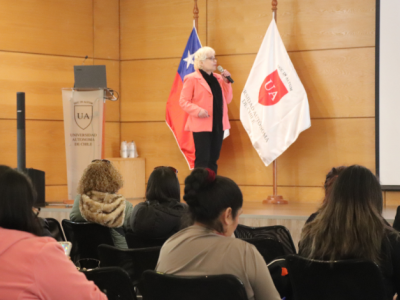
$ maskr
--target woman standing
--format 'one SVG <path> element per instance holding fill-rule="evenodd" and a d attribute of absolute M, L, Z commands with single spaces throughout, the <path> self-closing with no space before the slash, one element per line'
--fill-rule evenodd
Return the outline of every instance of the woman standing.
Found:
<path fill-rule="evenodd" d="M 224 131 L 230 128 L 227 105 L 232 101 L 232 88 L 230 83 L 227 78 L 231 74 L 226 70 L 220 74 L 212 73 L 216 70 L 217 62 L 215 55 L 215 51 L 209 47 L 201 47 L 195 54 L 194 66 L 196 71 L 186 76 L 184 81 L 180 99 L 180 105 L 185 112 L 189 114 L 184 130 L 193 132 L 195 148 L 195 168 L 201 167 L 210 169 L 217 173 L 217 161 L 219 158 L 223 139 Z"/>

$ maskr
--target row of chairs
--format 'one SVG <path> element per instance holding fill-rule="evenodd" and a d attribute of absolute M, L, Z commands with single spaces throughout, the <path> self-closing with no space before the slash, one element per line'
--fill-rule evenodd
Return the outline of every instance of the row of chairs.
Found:
<path fill-rule="evenodd" d="M 238 300 L 247 299 L 246 292 L 240 280 L 231 275 L 185 277 L 162 274 L 153 271 L 156 265 L 163 240 L 150 241 L 160 246 L 137 249 L 120 249 L 112 246 L 112 240 L 107 227 L 105 232 L 101 232 L 104 227 L 94 224 L 93 228 L 87 223 L 76 223 L 63 219 L 63 226 L 67 239 L 79 244 L 74 240 L 79 236 L 87 245 L 88 239 L 102 235 L 109 236 L 109 243 L 101 245 L 103 241 L 97 240 L 96 255 L 87 252 L 87 257 L 98 258 L 101 262 L 101 268 L 92 271 L 84 272 L 88 279 L 94 281 L 99 288 L 106 292 L 109 299 L 136 299 L 134 287 L 139 287 L 144 300 L 173 299 L 229 299 Z M 372 300 L 385 298 L 381 274 L 379 268 L 371 262 L 359 261 L 340 261 L 332 263 L 305 259 L 295 255 L 296 251 L 289 232 L 284 226 L 273 226 L 257 228 L 239 225 L 235 232 L 235 236 L 254 244 L 263 256 L 267 263 L 279 256 L 285 255 L 291 285 L 293 289 L 293 299 L 301 300 L 306 299 L 363 299 Z M 149 246 L 149 241 L 143 241 L 133 243 L 135 248 L 139 248 Z M 59 228 L 55 230 L 51 230 L 52 234 L 58 232 L 62 234 L 61 225 L 55 220 Z M 85 252 L 78 248 L 79 257 L 86 256 Z M 84 229 L 73 227 L 85 224 Z"/>
<path fill-rule="evenodd" d="M 286 259 L 292 293 L 285 299 L 308 300 L 318 300 L 322 299 L 329 300 L 379 300 L 386 299 L 382 276 L 378 266 L 371 262 L 358 260 L 338 261 L 333 263 L 306 259 L 296 255 L 289 255 Z M 212 300 L 244 300 L 248 298 L 243 284 L 239 279 L 232 275 L 192 276 L 179 276 L 163 274 L 150 270 L 145 270 L 142 275 L 137 285 L 144 300 L 184 300 L 188 299 L 197 300 L 207 299 Z M 98 287 L 106 293 L 109 300 L 119 299 L 136 300 L 137 298 L 134 287 L 128 273 L 121 267 L 103 267 L 92 271 L 84 272 L 88 279 L 94 281 Z"/>
<path fill-rule="evenodd" d="M 243 225 L 238 225 L 235 234 L 236 237 L 244 240 L 249 243 L 253 244 L 264 258 L 267 264 L 268 263 L 279 257 L 296 253 L 296 249 L 289 231 L 283 226 L 251 227 Z M 63 220 L 62 224 L 67 240 L 73 242 L 73 247 L 71 253 L 71 259 L 75 262 L 83 258 L 92 258 L 99 259 L 97 252 L 97 246 L 101 244 L 113 245 L 112 237 L 109 228 L 94 223 L 84 222 L 74 222 L 67 220 Z M 136 236 L 131 232 L 126 232 L 126 240 L 129 248 L 144 248 L 162 246 L 167 238 L 153 239 L 147 239 Z M 60 225 L 57 220 L 49 218 L 47 219 L 52 235 L 59 241 L 66 241 Z"/>

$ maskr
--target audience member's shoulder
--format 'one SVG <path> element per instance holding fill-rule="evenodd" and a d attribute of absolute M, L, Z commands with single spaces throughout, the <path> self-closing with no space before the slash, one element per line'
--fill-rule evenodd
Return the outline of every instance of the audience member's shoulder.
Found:
<path fill-rule="evenodd" d="M 12 230 L 8 229 L 0 228 L 0 236 L 3 241 L 7 241 L 6 243 L 4 242 L 1 244 L 5 247 L 17 247 L 23 250 L 30 251 L 35 251 L 42 248 L 48 244 L 53 244 L 59 246 L 56 240 L 50 237 L 40 237 L 27 232 L 16 230 Z"/>

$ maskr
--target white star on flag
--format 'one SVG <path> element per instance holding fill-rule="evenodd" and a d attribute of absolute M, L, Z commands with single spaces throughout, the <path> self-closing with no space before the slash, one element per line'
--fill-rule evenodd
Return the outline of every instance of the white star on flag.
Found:
<path fill-rule="evenodd" d="M 187 58 L 183 59 L 186 63 L 187 61 L 187 68 L 189 68 L 190 64 L 194 64 L 194 58 L 195 54 L 190 54 L 190 51 L 188 51 L 188 55 Z"/>

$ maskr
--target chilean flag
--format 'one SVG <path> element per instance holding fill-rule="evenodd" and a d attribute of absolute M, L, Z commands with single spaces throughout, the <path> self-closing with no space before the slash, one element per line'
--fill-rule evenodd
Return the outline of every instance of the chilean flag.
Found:
<path fill-rule="evenodd" d="M 179 102 L 180 95 L 183 87 L 183 81 L 185 76 L 195 71 L 194 66 L 194 55 L 197 50 L 202 47 L 195 27 L 193 28 L 181 59 L 167 103 L 166 108 L 166 122 L 174 135 L 179 147 L 187 162 L 190 169 L 194 169 L 195 153 L 195 147 L 192 132 L 186 131 L 184 129 L 188 116 L 188 114 L 180 107 Z"/>

